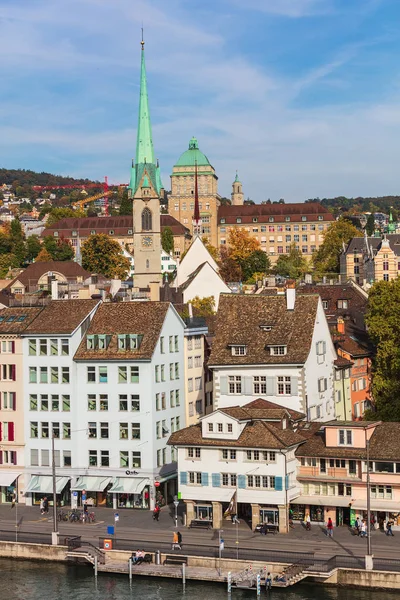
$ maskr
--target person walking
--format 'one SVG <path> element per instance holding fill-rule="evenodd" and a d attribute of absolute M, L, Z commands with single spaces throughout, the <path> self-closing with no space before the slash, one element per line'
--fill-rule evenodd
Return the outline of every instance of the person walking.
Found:
<path fill-rule="evenodd" d="M 175 550 L 178 546 L 179 548 L 179 543 L 178 532 L 174 532 L 173 534 L 172 549 L 173 550 Z"/>
<path fill-rule="evenodd" d="M 310 514 L 308 514 L 306 515 L 305 524 L 306 530 L 311 530 L 311 523 Z"/>
<path fill-rule="evenodd" d="M 160 507 L 158 503 L 157 503 L 153 511 L 153 520 L 159 521 Z"/>
<path fill-rule="evenodd" d="M 272 577 L 270 572 L 268 572 L 265 581 L 266 591 L 271 590 L 272 588 Z"/>
<path fill-rule="evenodd" d="M 386 526 L 386 535 L 389 536 L 394 536 L 392 529 L 392 524 L 391 520 L 388 520 Z"/>
<path fill-rule="evenodd" d="M 360 534 L 360 526 L 361 526 L 359 517 L 357 517 L 355 523 L 355 530 L 358 537 Z"/>
<path fill-rule="evenodd" d="M 43 502 L 43 510 L 46 515 L 49 511 L 49 503 L 47 497 L 44 497 Z"/>
<path fill-rule="evenodd" d="M 327 531 L 328 537 L 333 537 L 333 523 L 331 518 L 329 516 L 327 524 Z"/>
<path fill-rule="evenodd" d="M 178 543 L 178 547 L 181 551 L 182 547 L 182 536 L 180 532 L 178 530 L 177 535 Z"/>
<path fill-rule="evenodd" d="M 362 520 L 362 521 L 360 529 L 360 536 L 362 537 L 366 537 L 367 535 L 367 528 L 365 520 Z"/>
<path fill-rule="evenodd" d="M 44 512 L 44 499 L 41 499 L 40 502 L 40 512 L 43 516 Z"/>

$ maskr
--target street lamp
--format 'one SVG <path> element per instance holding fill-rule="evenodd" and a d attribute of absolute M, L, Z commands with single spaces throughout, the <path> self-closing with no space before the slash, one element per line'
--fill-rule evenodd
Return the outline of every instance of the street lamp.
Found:
<path fill-rule="evenodd" d="M 56 500 L 57 502 L 56 481 L 56 468 L 55 463 L 54 436 L 53 432 L 52 439 L 52 447 L 51 445 L 52 453 L 52 473 L 53 495 L 53 521 L 52 544 L 54 545 L 58 545 L 58 537 L 59 535 L 58 530 L 57 509 Z"/>
<path fill-rule="evenodd" d="M 218 572 L 219 570 L 219 576 L 221 576 L 221 561 L 222 551 L 224 548 L 224 541 L 221 537 L 221 535 L 223 532 L 223 530 L 221 528 L 218 533 L 219 545 L 219 567 Z"/>
<path fill-rule="evenodd" d="M 178 511 L 179 501 L 177 495 L 174 496 L 175 515 L 175 528 L 179 527 L 178 526 Z"/>

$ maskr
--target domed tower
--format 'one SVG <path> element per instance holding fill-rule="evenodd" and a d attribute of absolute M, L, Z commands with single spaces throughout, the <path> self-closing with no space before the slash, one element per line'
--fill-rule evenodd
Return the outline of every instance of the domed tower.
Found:
<path fill-rule="evenodd" d="M 231 197 L 232 205 L 243 205 L 244 203 L 244 196 L 242 190 L 242 184 L 239 180 L 237 170 L 236 173 L 235 179 L 232 185 L 232 190 Z"/>
<path fill-rule="evenodd" d="M 217 185 L 218 179 L 213 168 L 206 155 L 200 151 L 197 139 L 194 137 L 190 140 L 188 149 L 182 154 L 174 166 L 171 178 L 171 193 L 168 199 L 168 213 L 189 229 L 194 234 L 193 225 L 196 221 L 194 217 L 195 205 L 195 183 L 197 170 L 198 205 L 201 224 L 201 236 L 207 238 L 211 244 L 217 247 L 217 211 L 220 204 Z"/>

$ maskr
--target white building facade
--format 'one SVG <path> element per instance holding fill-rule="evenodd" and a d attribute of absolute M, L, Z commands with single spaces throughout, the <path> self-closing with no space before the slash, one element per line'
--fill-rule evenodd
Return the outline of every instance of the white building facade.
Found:
<path fill-rule="evenodd" d="M 214 388 L 214 409 L 237 405 L 241 406 L 257 398 L 263 398 L 280 405 L 306 414 L 309 420 L 327 420 L 335 418 L 334 397 L 334 363 L 336 355 L 321 301 L 318 296 L 298 297 L 291 309 L 283 297 L 253 297 L 236 296 L 224 297 L 216 328 L 216 339 L 213 344 L 209 365 L 213 372 Z M 238 304 L 233 311 L 228 310 L 230 302 Z M 265 318 L 263 305 L 267 305 Z M 303 324 L 307 316 L 309 323 Z"/>
<path fill-rule="evenodd" d="M 231 407 L 218 410 L 202 418 L 200 424 L 172 435 L 170 442 L 178 447 L 179 498 L 186 503 L 187 524 L 197 520 L 207 520 L 215 529 L 222 526 L 224 513 L 233 499 L 235 507 L 232 511 L 250 523 L 253 529 L 259 524 L 265 523 L 283 532 L 287 532 L 289 503 L 300 494 L 300 487 L 296 479 L 297 464 L 295 451 L 303 439 L 288 428 L 290 420 L 289 413 L 277 406 L 275 410 Z"/>

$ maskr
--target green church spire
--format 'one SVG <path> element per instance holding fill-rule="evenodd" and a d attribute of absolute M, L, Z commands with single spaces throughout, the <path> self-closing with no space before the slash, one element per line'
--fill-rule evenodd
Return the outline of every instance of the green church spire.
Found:
<path fill-rule="evenodd" d="M 144 42 L 142 38 L 141 45 L 141 61 L 140 92 L 138 121 L 135 164 L 132 165 L 130 181 L 128 188 L 132 197 L 134 195 L 142 180 L 145 171 L 158 195 L 162 186 L 158 163 L 155 159 L 152 136 L 152 132 L 148 98 L 144 48 Z"/>
<path fill-rule="evenodd" d="M 148 98 L 144 46 L 144 42 L 142 39 L 141 44 L 142 48 L 141 55 L 141 66 L 140 89 L 139 111 L 138 122 L 136 152 L 136 161 L 138 164 L 143 163 L 150 163 L 155 164 L 150 115 Z"/>

